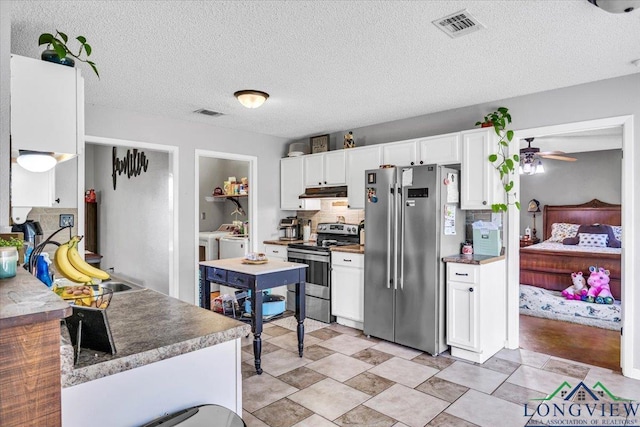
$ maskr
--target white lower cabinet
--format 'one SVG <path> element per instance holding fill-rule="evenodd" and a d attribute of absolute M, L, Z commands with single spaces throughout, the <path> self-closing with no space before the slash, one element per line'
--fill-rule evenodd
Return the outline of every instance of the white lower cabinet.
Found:
<path fill-rule="evenodd" d="M 264 244 L 264 252 L 268 260 L 287 261 L 288 256 L 287 249 L 287 245 L 268 244 Z M 272 288 L 270 293 L 287 297 L 287 286 L 282 286 L 280 287 Z"/>
<path fill-rule="evenodd" d="M 332 260 L 331 279 L 331 314 L 336 317 L 336 322 L 343 325 L 348 326 L 362 330 L 364 317 L 364 255 L 362 254 L 333 251 L 331 255 Z"/>
<path fill-rule="evenodd" d="M 454 263 L 447 263 L 447 291 L 446 324 L 447 344 L 451 346 L 451 355 L 478 363 L 483 363 L 504 347 L 506 336 L 506 300 L 505 259 L 478 265 Z"/>

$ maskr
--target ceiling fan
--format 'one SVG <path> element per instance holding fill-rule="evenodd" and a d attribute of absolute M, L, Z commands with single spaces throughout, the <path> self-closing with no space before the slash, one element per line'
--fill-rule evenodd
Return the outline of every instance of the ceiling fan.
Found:
<path fill-rule="evenodd" d="M 535 138 L 531 137 L 532 138 L 523 138 L 528 143 L 528 147 L 520 149 L 520 156 L 526 162 L 532 163 L 535 158 L 544 158 L 556 160 L 576 162 L 576 158 L 566 156 L 564 152 L 560 151 L 549 151 L 541 152 L 539 148 L 531 147 L 531 144 Z"/>
<path fill-rule="evenodd" d="M 544 167 L 540 158 L 565 161 L 576 161 L 576 158 L 566 156 L 564 152 L 560 151 L 549 151 L 541 152 L 539 148 L 530 146 L 534 139 L 535 138 L 532 137 L 523 139 L 528 142 L 528 147 L 520 149 L 520 162 L 519 173 L 530 175 L 544 173 Z"/>

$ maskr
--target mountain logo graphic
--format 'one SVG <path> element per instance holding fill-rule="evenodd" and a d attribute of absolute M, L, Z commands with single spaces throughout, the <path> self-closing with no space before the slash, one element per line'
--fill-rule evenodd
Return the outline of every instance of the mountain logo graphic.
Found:
<path fill-rule="evenodd" d="M 573 401 L 574 399 L 579 402 L 582 401 L 598 401 L 606 396 L 610 399 L 616 402 L 631 402 L 632 400 L 616 396 L 612 393 L 599 381 L 590 389 L 583 381 L 579 382 L 574 388 L 565 380 L 553 393 L 543 398 L 529 399 L 535 401 L 547 401 L 552 399 L 557 396 L 567 401 Z"/>

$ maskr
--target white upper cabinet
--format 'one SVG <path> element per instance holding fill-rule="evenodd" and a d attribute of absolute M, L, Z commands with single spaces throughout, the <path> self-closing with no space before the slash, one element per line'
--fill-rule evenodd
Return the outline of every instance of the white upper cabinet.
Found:
<path fill-rule="evenodd" d="M 280 160 L 280 176 L 281 184 L 280 188 L 281 192 L 281 209 L 286 210 L 298 210 L 300 201 L 299 196 L 304 193 L 303 170 L 303 157 L 289 157 Z"/>
<path fill-rule="evenodd" d="M 351 149 L 346 150 L 347 175 L 348 197 L 348 207 L 354 209 L 364 209 L 365 205 L 365 171 L 371 169 L 377 169 L 382 163 L 382 146 L 378 145 Z"/>
<path fill-rule="evenodd" d="M 322 153 L 304 156 L 304 183 L 305 187 L 317 187 L 343 185 L 346 183 L 345 158 L 345 154 L 344 150 L 340 150 L 332 152 Z"/>
<path fill-rule="evenodd" d="M 397 166 L 408 166 L 416 164 L 417 154 L 417 147 L 416 140 L 410 140 L 408 141 L 398 142 L 383 144 L 383 163 L 385 164 Z"/>
<path fill-rule="evenodd" d="M 16 163 L 12 163 L 11 168 L 11 205 L 14 207 L 50 207 L 54 206 L 55 192 L 55 168 L 45 172 L 31 172 L 26 170 Z"/>
<path fill-rule="evenodd" d="M 339 150 L 337 151 L 324 153 L 324 184 L 329 186 L 344 185 L 346 182 L 346 177 L 345 150 Z"/>
<path fill-rule="evenodd" d="M 418 164 L 434 164 L 443 165 L 461 163 L 461 145 L 460 132 L 451 134 L 443 135 L 421 139 L 417 141 L 419 154 L 418 159 Z"/>
<path fill-rule="evenodd" d="M 78 69 L 36 59 L 11 55 L 11 128 L 12 148 L 40 151 L 73 154 L 77 153 L 78 138 L 84 138 L 84 82 Z"/>
<path fill-rule="evenodd" d="M 492 204 L 503 202 L 504 196 L 499 174 L 488 160 L 489 155 L 497 151 L 497 143 L 498 139 L 493 128 L 484 128 L 462 133 L 461 193 L 461 210 L 474 210 L 491 209 Z"/>

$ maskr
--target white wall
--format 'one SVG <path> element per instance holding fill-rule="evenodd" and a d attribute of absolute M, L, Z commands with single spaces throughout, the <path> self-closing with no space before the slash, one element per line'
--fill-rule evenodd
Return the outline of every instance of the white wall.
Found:
<path fill-rule="evenodd" d="M 199 219 L 199 231 L 215 231 L 222 223 L 231 223 L 236 218 L 230 214 L 235 210 L 235 204 L 229 201 L 223 202 L 218 201 L 214 202 L 207 202 L 204 197 L 210 197 L 216 187 L 223 188 L 223 182 L 230 177 L 236 177 L 237 181 L 244 177 L 248 177 L 249 173 L 249 162 L 204 157 L 201 156 L 199 166 L 199 197 L 200 213 L 205 213 L 205 220 Z M 247 222 L 249 215 L 249 202 L 247 197 L 243 197 L 238 199 L 247 215 L 237 215 L 238 221 Z"/>
<path fill-rule="evenodd" d="M 177 173 L 179 184 L 179 250 L 179 298 L 189 302 L 194 302 L 197 296 L 195 292 L 197 256 L 196 237 L 198 230 L 197 213 L 193 202 L 198 196 L 198 179 L 195 175 L 195 150 L 199 149 L 256 156 L 258 160 L 258 176 L 255 183 L 250 183 L 251 188 L 258 191 L 258 242 L 277 238 L 277 225 L 282 214 L 279 208 L 279 160 L 286 152 L 290 140 L 253 133 L 236 131 L 203 124 L 150 116 L 128 111 L 111 109 L 87 105 L 85 127 L 87 135 L 159 144 L 179 147 L 179 169 Z M 247 114 L 257 113 L 247 110 Z"/>
<path fill-rule="evenodd" d="M 96 191 L 99 192 L 98 209 L 99 252 L 103 257 L 101 261 L 101 269 L 114 268 L 114 271 L 142 281 L 144 286 L 169 295 L 169 252 L 171 236 L 170 200 L 169 187 L 169 153 L 149 150 L 142 150 L 149 162 L 147 171 L 137 176 L 117 175 L 116 189 L 113 188 L 112 173 L 112 146 L 96 145 L 93 149 L 93 178 Z M 125 156 L 128 147 L 117 147 L 117 158 Z"/>
<path fill-rule="evenodd" d="M 594 199 L 613 204 L 621 204 L 621 170 L 622 150 L 609 150 L 569 154 L 577 159 L 575 162 L 556 161 L 543 159 L 545 174 L 521 175 L 520 188 L 520 198 L 523 203 L 523 207 L 520 212 L 520 234 L 524 235 L 524 229 L 528 226 L 532 228 L 532 214 L 527 212 L 527 204 L 529 200 L 534 199 L 539 200 L 541 212 L 545 205 L 556 205 L 581 204 Z M 542 239 L 544 227 L 541 213 L 536 215 L 536 222 L 537 236 Z"/>
<path fill-rule="evenodd" d="M 11 39 L 11 10 L 13 1 L 0 1 L 0 110 L 0 226 L 9 225 L 10 214 L 9 210 L 10 202 L 10 122 L 10 61 Z"/>

